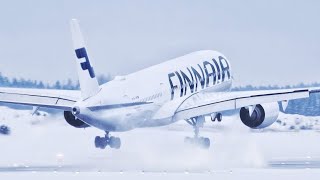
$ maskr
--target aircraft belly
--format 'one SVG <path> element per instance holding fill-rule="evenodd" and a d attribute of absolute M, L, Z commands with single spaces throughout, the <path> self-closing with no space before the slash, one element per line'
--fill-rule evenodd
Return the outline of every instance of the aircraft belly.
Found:
<path fill-rule="evenodd" d="M 142 106 L 138 106 L 122 108 L 109 109 L 105 110 L 100 110 L 93 113 L 92 114 L 91 118 L 93 118 L 95 122 L 95 124 L 99 126 L 100 130 L 102 128 L 106 131 L 128 131 L 137 128 L 142 127 L 145 122 L 153 116 L 155 106 L 150 106 L 146 107 L 146 105 Z"/>
<path fill-rule="evenodd" d="M 170 118 L 156 119 L 149 119 L 143 122 L 140 126 L 141 127 L 155 127 L 168 125 L 173 123 L 174 121 L 173 122 L 172 117 L 168 117 Z"/>

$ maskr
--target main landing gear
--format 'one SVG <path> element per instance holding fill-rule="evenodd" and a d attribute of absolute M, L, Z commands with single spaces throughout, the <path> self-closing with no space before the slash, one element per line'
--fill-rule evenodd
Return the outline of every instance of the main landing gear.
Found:
<path fill-rule="evenodd" d="M 201 126 L 202 128 L 205 121 L 205 120 L 204 116 L 197 116 L 199 117 L 195 117 L 187 120 L 185 121 L 192 126 L 193 126 L 195 135 L 193 136 L 195 137 L 186 137 L 184 141 L 185 143 L 193 145 L 200 147 L 204 149 L 208 149 L 210 146 L 210 139 L 205 137 L 199 137 L 199 129 Z"/>
<path fill-rule="evenodd" d="M 120 138 L 112 136 L 109 136 L 109 132 L 106 132 L 106 133 L 105 137 L 96 136 L 95 139 L 95 146 L 96 148 L 105 149 L 108 144 L 111 148 L 118 149 L 119 149 L 121 145 L 121 141 Z"/>

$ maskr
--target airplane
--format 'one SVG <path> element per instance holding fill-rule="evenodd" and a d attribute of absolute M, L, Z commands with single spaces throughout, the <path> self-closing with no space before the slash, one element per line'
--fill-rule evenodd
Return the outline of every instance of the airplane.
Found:
<path fill-rule="evenodd" d="M 242 91 L 232 92 L 231 88 L 233 79 L 231 65 L 224 55 L 216 51 L 209 50 L 197 51 L 124 76 L 117 76 L 112 80 L 104 84 L 99 85 L 83 39 L 78 20 L 72 19 L 70 24 L 76 64 L 80 87 L 79 91 L 35 89 L 11 88 L 0 88 L 0 102 L 33 106 L 33 114 L 40 108 L 51 108 L 63 111 L 65 120 L 73 127 L 78 128 L 94 127 L 104 131 L 105 137 L 96 136 L 94 142 L 96 148 L 104 149 L 109 146 L 118 150 L 121 146 L 121 141 L 119 137 L 110 136 L 110 132 L 123 132 L 138 128 L 165 126 L 183 120 L 192 126 L 194 130 L 194 137 L 185 137 L 185 142 L 206 149 L 210 148 L 210 139 L 199 135 L 199 131 L 205 122 L 205 117 L 210 117 L 212 121 L 222 121 L 222 112 L 229 110 L 238 110 L 241 121 L 250 128 L 257 129 L 268 127 L 276 121 L 279 113 L 280 103 L 285 110 L 290 100 L 304 98 L 308 98 L 311 93 L 320 93 L 320 88 L 285 89 L 254 91 Z"/>

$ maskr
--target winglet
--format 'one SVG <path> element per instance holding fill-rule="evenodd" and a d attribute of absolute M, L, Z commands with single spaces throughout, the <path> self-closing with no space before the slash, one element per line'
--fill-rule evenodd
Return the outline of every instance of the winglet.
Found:
<path fill-rule="evenodd" d="M 82 99 L 86 99 L 98 93 L 100 89 L 99 86 L 98 82 L 95 76 L 94 70 L 88 56 L 87 50 L 85 46 L 84 40 L 82 35 L 78 21 L 79 20 L 73 19 L 72 19 L 70 24 L 73 43 L 73 45 L 75 52 L 77 60 L 77 67 L 80 86 Z"/>

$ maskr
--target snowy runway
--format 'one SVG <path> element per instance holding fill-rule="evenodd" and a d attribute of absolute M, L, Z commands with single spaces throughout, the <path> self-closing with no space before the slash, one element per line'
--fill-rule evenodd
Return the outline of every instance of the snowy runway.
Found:
<path fill-rule="evenodd" d="M 0 178 L 5 177 L 9 179 L 20 179 L 24 177 L 35 179 L 46 177 L 54 179 L 58 177 L 68 178 L 91 177 L 98 179 L 104 179 L 108 178 L 117 179 L 137 178 L 142 179 L 159 179 L 168 178 L 172 179 L 183 178 L 191 179 L 234 178 L 259 179 L 281 178 L 302 179 L 302 178 L 319 179 L 320 175 L 320 134 L 316 129 L 301 131 L 289 131 L 277 124 L 265 131 L 251 131 L 244 127 L 239 120 L 233 117 L 227 118 L 221 123 L 208 122 L 200 135 L 212 138 L 212 147 L 208 150 L 204 150 L 187 146 L 183 142 L 184 136 L 192 136 L 192 129 L 183 122 L 167 127 L 140 129 L 122 133 L 112 133 L 122 138 L 122 146 L 120 150 L 108 149 L 103 150 L 95 149 L 93 142 L 95 136 L 104 134 L 95 128 L 76 129 L 66 124 L 61 116 L 31 116 L 28 111 L 17 111 L 1 107 L 0 124 L 7 124 L 13 132 L 10 136 L 0 136 Z M 293 117 L 286 116 L 287 120 Z"/>

